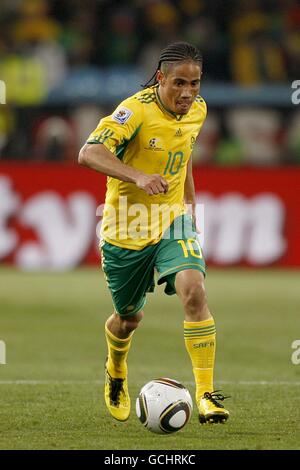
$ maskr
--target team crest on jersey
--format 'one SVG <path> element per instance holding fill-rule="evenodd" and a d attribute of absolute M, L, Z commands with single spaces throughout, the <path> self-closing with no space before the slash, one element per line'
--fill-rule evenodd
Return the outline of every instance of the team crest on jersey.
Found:
<path fill-rule="evenodd" d="M 120 107 L 122 108 L 118 108 L 114 113 L 113 112 L 112 119 L 120 124 L 125 124 L 133 113 L 132 112 L 132 111 L 125 107 Z"/>
<path fill-rule="evenodd" d="M 146 147 L 146 151 L 147 150 L 163 151 L 164 150 L 161 145 L 160 139 L 154 137 L 150 139 L 148 143 L 148 147 Z"/>

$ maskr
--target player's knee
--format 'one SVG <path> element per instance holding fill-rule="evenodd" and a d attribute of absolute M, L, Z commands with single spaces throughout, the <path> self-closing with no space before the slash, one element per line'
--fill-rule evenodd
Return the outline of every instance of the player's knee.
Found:
<path fill-rule="evenodd" d="M 139 323 L 142 319 L 144 315 L 144 313 L 143 311 L 139 311 L 138 313 L 134 315 L 129 317 L 121 318 L 121 323 L 123 332 L 127 334 L 131 333 L 133 331 L 138 327 Z"/>
<path fill-rule="evenodd" d="M 186 287 L 183 297 L 183 302 L 185 309 L 192 315 L 196 315 L 205 308 L 207 302 L 206 300 L 206 296 L 204 283 L 202 279 L 194 280 Z"/>

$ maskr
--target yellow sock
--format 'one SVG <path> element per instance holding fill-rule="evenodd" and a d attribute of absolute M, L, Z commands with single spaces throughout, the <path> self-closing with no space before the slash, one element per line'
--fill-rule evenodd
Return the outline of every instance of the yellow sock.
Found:
<path fill-rule="evenodd" d="M 213 376 L 215 355 L 216 337 L 215 323 L 213 317 L 206 320 L 198 322 L 188 322 L 184 321 L 184 336 L 186 348 L 191 359 L 196 387 L 196 400 L 200 399 L 201 397 L 206 391 L 211 392 L 213 391 Z"/>
<path fill-rule="evenodd" d="M 133 331 L 128 338 L 121 339 L 112 334 L 108 329 L 107 324 L 105 324 L 105 335 L 107 343 L 108 351 L 108 358 L 106 366 L 109 373 L 112 377 L 117 378 L 125 378 L 127 375 L 127 356 L 130 348 Z"/>

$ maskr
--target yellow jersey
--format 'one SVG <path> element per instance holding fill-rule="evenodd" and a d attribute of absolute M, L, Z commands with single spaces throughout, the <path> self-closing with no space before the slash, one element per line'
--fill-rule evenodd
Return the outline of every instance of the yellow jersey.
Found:
<path fill-rule="evenodd" d="M 133 167 L 147 174 L 160 174 L 168 183 L 169 187 L 168 192 L 150 196 L 143 190 L 137 187 L 134 183 L 126 182 L 111 177 L 107 177 L 107 189 L 101 229 L 101 238 L 112 244 L 127 249 L 140 250 L 147 246 L 158 243 L 165 231 L 171 224 L 176 217 L 185 213 L 184 194 L 184 187 L 188 162 L 191 155 L 194 144 L 206 117 L 207 111 L 206 104 L 202 97 L 197 96 L 188 113 L 183 115 L 178 115 L 166 109 L 160 99 L 157 85 L 141 91 L 123 101 L 110 116 L 101 119 L 97 127 L 88 138 L 87 143 L 102 144 L 119 158 L 125 164 Z"/>

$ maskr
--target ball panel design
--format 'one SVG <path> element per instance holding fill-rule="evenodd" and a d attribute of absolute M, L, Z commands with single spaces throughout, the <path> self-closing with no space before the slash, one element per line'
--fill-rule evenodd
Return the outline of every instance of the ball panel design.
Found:
<path fill-rule="evenodd" d="M 178 431 L 184 427 L 188 422 L 191 416 L 193 406 L 191 397 L 189 391 L 179 382 L 175 380 L 167 378 L 161 378 L 150 381 L 143 386 L 136 401 L 136 410 L 138 418 L 149 431 L 160 434 L 170 434 Z"/>
<path fill-rule="evenodd" d="M 166 378 L 160 378 L 155 380 L 156 383 L 159 383 L 167 385 L 172 386 L 175 388 L 178 388 L 185 389 L 185 388 L 181 383 L 176 381 L 172 379 Z"/>
<path fill-rule="evenodd" d="M 190 418 L 191 412 L 190 414 L 190 409 L 188 404 L 182 400 L 181 400 L 176 403 L 174 403 L 167 408 L 160 416 L 160 427 L 163 431 L 167 433 L 174 432 L 183 428 Z"/>
<path fill-rule="evenodd" d="M 148 415 L 147 404 L 145 395 L 141 394 L 138 396 L 137 403 L 137 408 L 136 406 L 138 417 L 139 419 L 144 426 L 146 426 Z"/>

